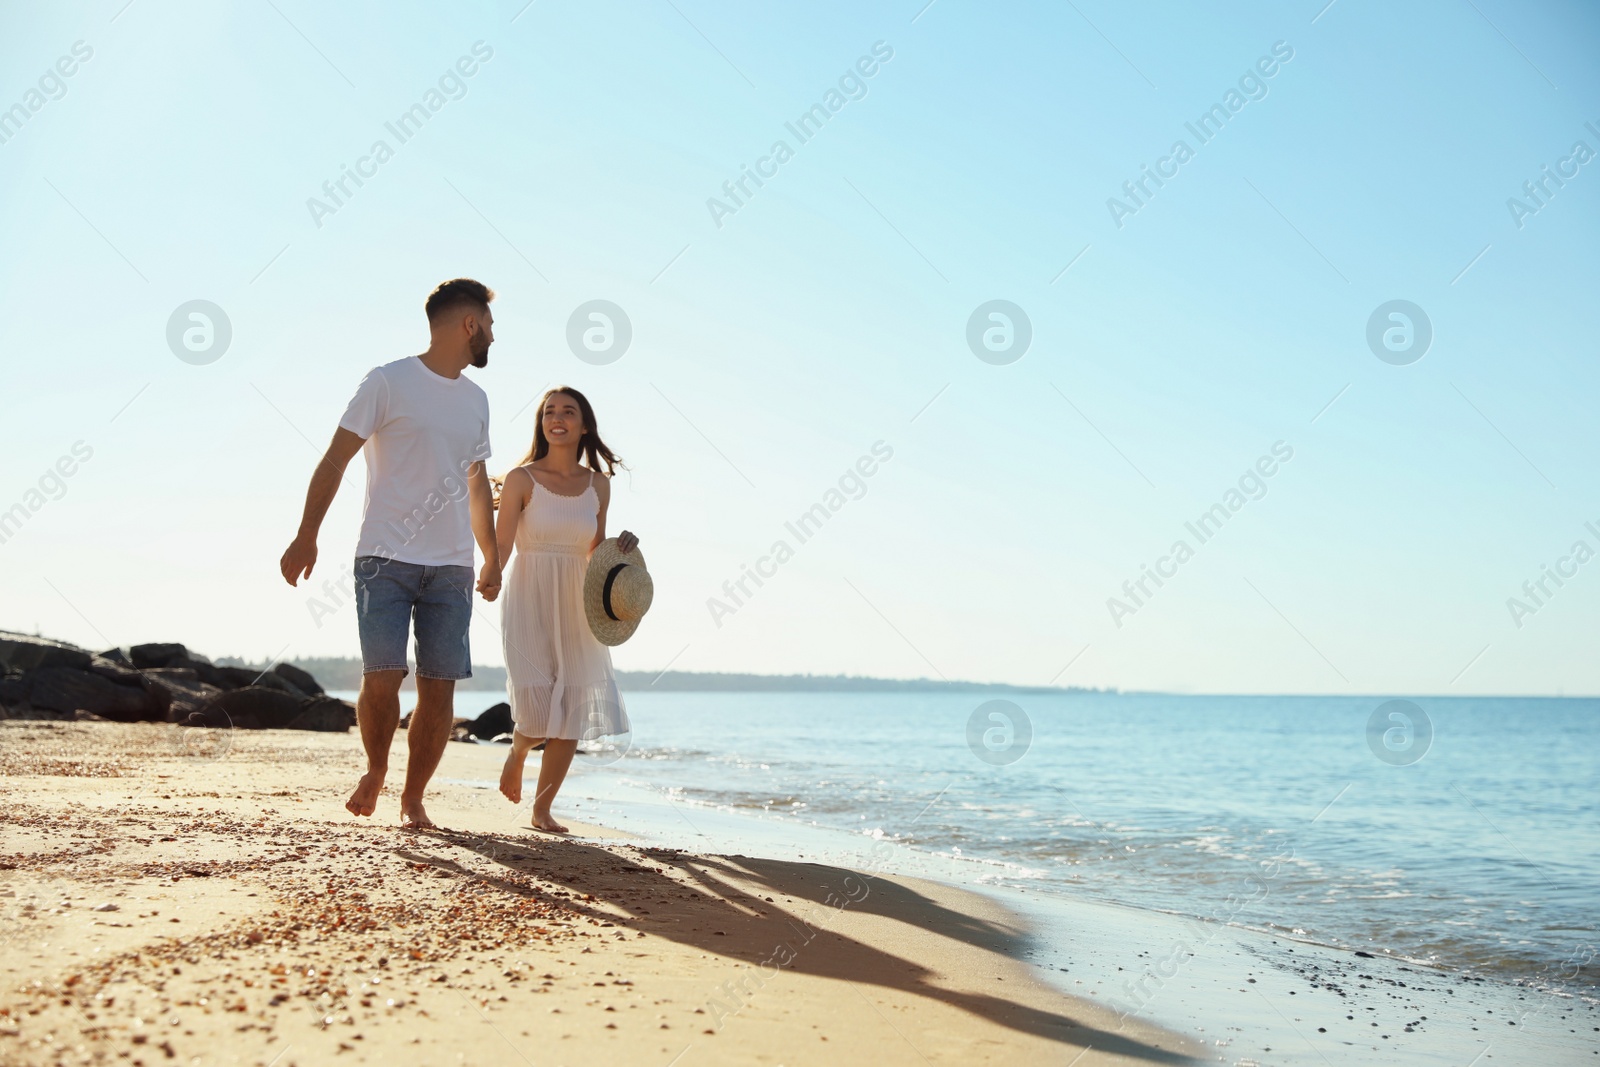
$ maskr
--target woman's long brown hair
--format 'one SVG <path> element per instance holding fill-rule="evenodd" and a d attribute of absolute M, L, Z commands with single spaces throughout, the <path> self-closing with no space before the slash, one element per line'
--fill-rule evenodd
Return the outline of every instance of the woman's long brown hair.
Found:
<path fill-rule="evenodd" d="M 600 471 L 602 461 L 606 475 L 613 475 L 618 468 L 627 469 L 622 459 L 609 448 L 600 437 L 592 405 L 582 393 L 568 386 L 557 386 L 547 391 L 538 403 L 534 439 L 529 451 L 515 466 L 522 466 L 548 456 L 550 446 L 543 429 L 543 411 L 552 396 L 559 394 L 571 397 L 577 403 L 585 429 L 578 446 L 581 462 L 591 470 Z M 504 478 L 493 481 L 494 503 L 497 509 Z"/>

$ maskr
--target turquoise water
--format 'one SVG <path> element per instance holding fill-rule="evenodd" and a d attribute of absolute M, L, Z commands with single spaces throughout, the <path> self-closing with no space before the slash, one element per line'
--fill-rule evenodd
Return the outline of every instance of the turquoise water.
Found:
<path fill-rule="evenodd" d="M 983 700 L 967 694 L 647 693 L 626 694 L 635 733 L 625 758 L 598 769 L 687 800 L 774 820 L 795 820 L 987 863 L 988 881 L 1198 916 L 1231 917 L 1231 900 L 1252 896 L 1247 924 L 1327 943 L 1544 984 L 1595 989 L 1600 865 L 1600 699 L 1410 699 L 1433 727 L 1424 755 L 1421 728 L 1399 754 L 1367 736 L 1379 698 L 1217 697 L 1088 694 L 1015 697 L 1033 730 L 1025 746 L 1019 729 L 969 746 L 967 723 Z M 469 714 L 500 696 L 462 692 L 457 713 Z"/>

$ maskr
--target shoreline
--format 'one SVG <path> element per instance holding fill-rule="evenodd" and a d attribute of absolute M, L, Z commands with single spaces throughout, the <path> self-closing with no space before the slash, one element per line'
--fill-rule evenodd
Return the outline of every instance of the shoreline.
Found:
<path fill-rule="evenodd" d="M 1130 1023 L 1147 1022 L 1207 1044 L 1211 1062 L 1292 1064 L 1439 1063 L 1540 1063 L 1593 1063 L 1600 1048 L 1600 1006 L 1593 995 L 1419 961 L 1384 952 L 1334 945 L 1248 924 L 1252 906 L 1265 900 L 1272 881 L 1226 908 L 1224 922 L 1096 899 L 1040 882 L 1035 888 L 1004 884 L 1013 870 L 999 860 L 945 855 L 756 810 L 735 810 L 663 794 L 655 785 L 576 768 L 562 796 L 569 809 L 650 842 L 688 834 L 708 850 L 756 846 L 766 855 L 820 862 L 860 870 L 880 869 L 981 894 L 1026 920 L 1032 931 L 1010 948 L 1040 978 L 1065 995 L 1087 997 Z M 1593 953 L 1593 946 L 1580 942 L 1576 951 Z"/>
<path fill-rule="evenodd" d="M 927 853 L 880 839 L 681 800 L 579 762 L 558 806 L 576 833 L 566 840 L 526 830 L 527 807 L 507 804 L 490 785 L 503 757 L 502 746 L 450 744 L 433 785 L 429 809 L 448 831 L 400 832 L 392 791 L 374 821 L 353 819 L 341 807 L 361 760 L 356 736 L 285 731 L 210 731 L 160 724 L 15 722 L 0 725 L 0 761 L 12 813 L 0 836 L 0 1058 L 17 1063 L 168 1062 L 163 1044 L 185 1061 L 283 1066 L 340 1058 L 408 1063 L 503 1061 L 521 1045 L 555 1041 L 563 1062 L 856 1062 L 845 1049 L 873 1047 L 873 1064 L 941 1062 L 955 1048 L 964 1062 L 1076 1061 L 1278 1064 L 1594 1062 L 1600 1019 L 1593 1000 L 1288 937 L 1274 932 L 1082 898 L 1052 889 L 1000 884 L 992 863 Z"/>
<path fill-rule="evenodd" d="M 10 817 L 0 830 L 6 960 L 0 967 L 0 1059 L 21 1064 L 102 1062 L 231 1064 L 500 1062 L 540 1049 L 565 1062 L 788 1063 L 1071 1062 L 1082 1064 L 1189 1062 L 1199 1045 L 1147 1023 L 1121 1024 L 1107 1008 L 1049 987 L 1018 956 L 1030 933 L 999 903 L 957 887 L 821 863 L 655 847 L 614 828 L 575 824 L 566 840 L 521 828 L 527 810 L 458 783 L 499 767 L 499 749 L 451 744 L 430 792 L 430 812 L 445 831 L 401 832 L 392 787 L 373 821 L 352 819 L 341 807 L 361 761 L 355 735 L 193 730 L 157 724 L 10 722 L 0 725 L 0 769 L 7 777 Z M 404 766 L 403 734 L 391 766 Z"/>

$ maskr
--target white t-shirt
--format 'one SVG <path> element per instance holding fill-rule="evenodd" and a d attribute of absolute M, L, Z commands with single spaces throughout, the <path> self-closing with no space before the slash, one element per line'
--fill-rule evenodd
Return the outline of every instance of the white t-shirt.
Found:
<path fill-rule="evenodd" d="M 483 390 L 464 375 L 454 379 L 437 375 L 415 355 L 372 369 L 362 381 L 338 425 L 365 439 L 364 449 L 368 472 L 363 521 L 356 556 L 374 555 L 426 566 L 473 565 L 475 557 L 469 510 L 467 473 L 472 465 L 490 457 L 488 400 Z"/>

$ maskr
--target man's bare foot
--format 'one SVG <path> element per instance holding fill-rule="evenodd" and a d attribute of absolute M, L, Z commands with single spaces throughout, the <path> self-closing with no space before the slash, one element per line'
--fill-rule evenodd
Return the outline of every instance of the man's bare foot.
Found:
<path fill-rule="evenodd" d="M 527 752 L 514 744 L 507 756 L 502 772 L 499 788 L 503 795 L 514 804 L 520 802 L 524 769 Z"/>
<path fill-rule="evenodd" d="M 346 804 L 346 809 L 356 816 L 371 816 L 375 810 L 377 798 L 381 792 L 385 777 L 385 771 L 370 771 L 362 776 Z"/>
<path fill-rule="evenodd" d="M 401 822 L 402 828 L 416 830 L 435 828 L 435 824 L 430 820 L 420 800 L 408 800 L 402 799 L 401 810 Z"/>
<path fill-rule="evenodd" d="M 532 826 L 536 829 L 553 833 L 566 833 L 568 828 L 556 821 L 548 810 L 542 811 L 535 809 L 532 816 Z"/>

